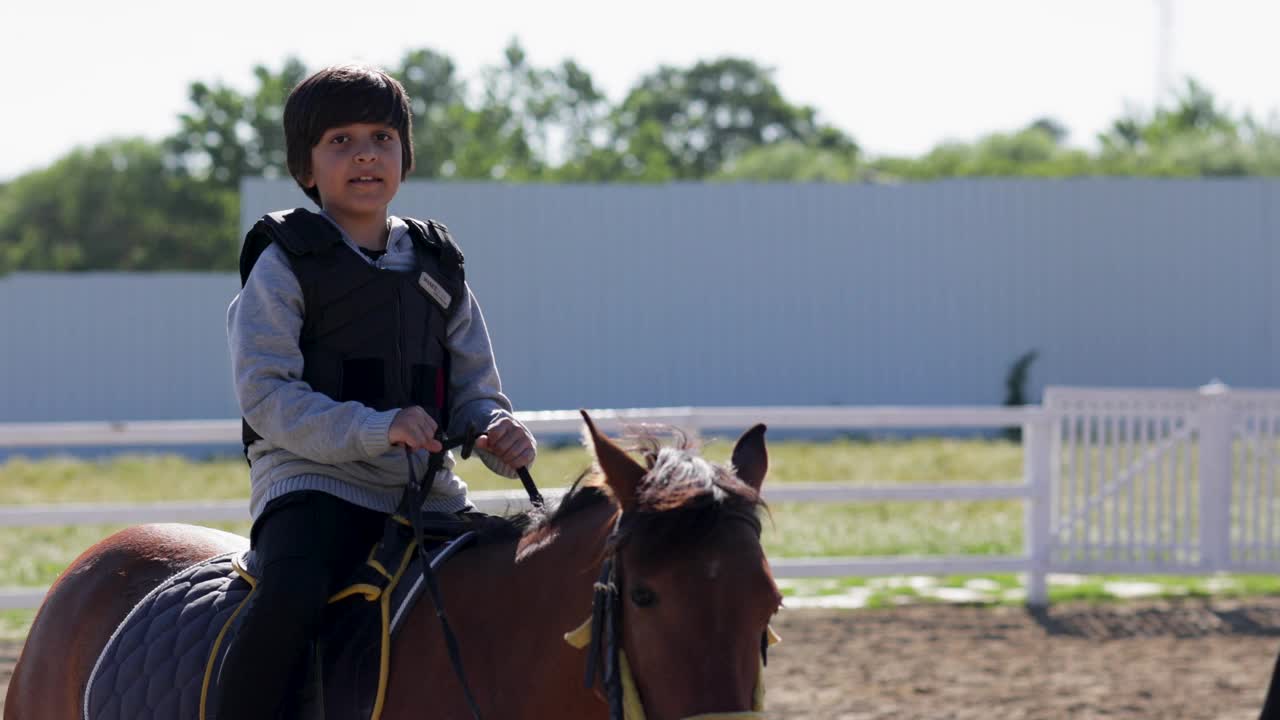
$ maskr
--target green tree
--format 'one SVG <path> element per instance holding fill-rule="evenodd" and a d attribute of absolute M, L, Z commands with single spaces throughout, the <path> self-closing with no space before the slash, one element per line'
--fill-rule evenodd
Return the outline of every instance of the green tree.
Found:
<path fill-rule="evenodd" d="M 532 65 L 518 40 L 512 40 L 504 51 L 503 62 L 483 70 L 483 90 L 475 109 L 455 105 L 452 109 L 460 123 L 453 128 L 460 134 L 454 146 L 454 174 L 459 177 L 502 179 L 514 181 L 563 179 L 554 170 L 559 166 L 571 166 L 596 151 L 595 139 L 603 134 L 610 109 L 606 98 L 596 86 L 589 72 L 571 60 L 562 61 L 558 66 L 547 68 Z"/>
<path fill-rule="evenodd" d="M 219 187 L 236 190 L 242 177 L 288 177 L 285 142 L 282 124 L 284 104 L 289 92 L 308 74 L 305 67 L 297 58 L 287 58 L 278 73 L 260 64 L 252 70 L 258 86 L 252 94 L 246 95 L 222 83 L 211 85 L 199 80 L 190 86 L 189 95 L 193 108 L 179 117 L 180 130 L 167 141 L 175 167 L 194 178 L 210 181 Z"/>
<path fill-rule="evenodd" d="M 804 145 L 795 139 L 752 148 L 712 177 L 717 180 L 775 182 L 850 182 L 870 178 L 867 169 L 859 167 L 857 153 Z"/>
<path fill-rule="evenodd" d="M 1170 106 L 1159 106 L 1148 115 L 1132 110 L 1112 123 L 1111 127 L 1099 137 L 1101 148 L 1098 158 L 1100 172 L 1109 175 L 1180 177 L 1203 177 L 1269 175 L 1280 174 L 1280 138 L 1275 129 L 1264 126 L 1247 115 L 1235 118 L 1206 88 L 1189 78 Z"/>
<path fill-rule="evenodd" d="M 870 163 L 877 177 L 888 179 L 921 181 L 958 177 L 1066 177 L 1095 174 L 1095 165 L 1086 151 L 1066 147 L 1063 143 L 1066 136 L 1061 125 L 1050 119 L 1039 119 L 1021 130 L 1010 133 L 993 133 L 973 142 L 946 142 L 938 145 L 923 156 L 916 158 L 884 157 Z"/>
<path fill-rule="evenodd" d="M 90 148 L 74 150 L 45 169 L 23 175 L 9 184 L 0 200 L 0 270 L 228 270 L 236 267 L 238 213 L 236 193 L 186 177 L 167 168 L 165 151 L 160 145 L 137 139 L 110 141 Z"/>
<path fill-rule="evenodd" d="M 437 178 L 449 176 L 453 171 L 453 159 L 464 136 L 466 83 L 457 77 L 457 67 L 449 57 L 428 49 L 421 49 L 406 52 L 393 75 L 403 84 L 410 100 L 414 125 L 415 166 L 411 176 L 421 178 Z"/>
<path fill-rule="evenodd" d="M 640 80 L 614 113 L 611 150 L 624 158 L 622 164 L 636 173 L 641 166 L 658 159 L 680 179 L 696 179 L 709 177 L 754 147 L 790 139 L 810 146 L 822 143 L 851 146 L 853 141 L 838 130 L 819 126 L 814 108 L 789 104 L 773 80 L 771 71 L 745 59 L 728 58 L 699 63 L 687 69 L 664 66 Z"/>

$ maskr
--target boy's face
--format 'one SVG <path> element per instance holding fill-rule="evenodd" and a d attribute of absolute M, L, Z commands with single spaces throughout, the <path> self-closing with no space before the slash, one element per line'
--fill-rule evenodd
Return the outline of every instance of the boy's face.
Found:
<path fill-rule="evenodd" d="M 325 132 L 311 151 L 311 173 L 301 179 L 305 186 L 317 188 L 324 209 L 336 217 L 357 217 L 378 214 L 385 216 L 389 204 L 398 190 L 402 175 L 402 146 L 398 131 L 389 125 L 369 123 L 358 123 L 331 128 Z"/>

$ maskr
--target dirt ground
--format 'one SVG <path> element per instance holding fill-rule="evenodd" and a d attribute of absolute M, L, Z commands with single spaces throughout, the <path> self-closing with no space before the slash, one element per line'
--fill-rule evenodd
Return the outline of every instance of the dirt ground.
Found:
<path fill-rule="evenodd" d="M 1256 718 L 1280 644 L 1280 598 L 1236 601 L 1122 604 L 1094 606 L 1057 606 L 1039 617 L 1017 608 L 917 606 L 885 610 L 784 610 L 774 626 L 785 642 L 772 649 L 767 673 L 769 718 L 838 720 L 905 719 L 1038 719 L 1131 718 L 1243 720 Z M 5 689 L 19 650 L 18 643 L 0 643 L 0 697 Z"/>

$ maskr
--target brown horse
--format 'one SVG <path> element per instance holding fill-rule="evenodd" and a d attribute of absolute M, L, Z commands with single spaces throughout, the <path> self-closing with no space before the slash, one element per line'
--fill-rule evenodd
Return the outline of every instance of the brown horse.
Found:
<path fill-rule="evenodd" d="M 593 614 L 593 588 L 616 587 L 617 609 L 605 625 L 617 623 L 622 662 L 629 666 L 630 704 L 638 700 L 648 720 L 713 717 L 761 718 L 755 693 L 761 677 L 761 639 L 781 600 L 760 544 L 759 491 L 768 464 L 762 424 L 740 437 L 729 468 L 711 464 L 685 449 L 647 444 L 643 466 L 596 429 L 584 412 L 600 472 L 580 478 L 550 517 L 535 517 L 509 540 L 483 544 L 459 555 L 441 568 L 439 579 L 472 691 L 486 720 L 610 717 L 610 709 L 598 684 L 587 690 L 583 681 L 589 651 L 566 643 L 566 636 Z M 58 578 L 38 613 L 10 683 L 4 720 L 74 720 L 81 717 L 82 695 L 96 659 L 116 626 L 148 591 L 182 567 L 245 546 L 243 537 L 185 525 L 146 525 L 123 530 L 87 550 Z M 428 598 L 417 603 L 394 645 L 383 719 L 471 718 Z M 610 561 L 616 573 L 596 583 Z M 592 646 L 606 665 L 612 659 L 604 649 Z"/>

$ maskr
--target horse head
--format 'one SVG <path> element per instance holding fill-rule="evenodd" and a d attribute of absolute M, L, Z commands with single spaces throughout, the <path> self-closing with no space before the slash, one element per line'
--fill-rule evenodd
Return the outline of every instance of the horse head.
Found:
<path fill-rule="evenodd" d="M 618 509 L 606 549 L 605 573 L 597 585 L 593 650 L 602 654 L 607 684 L 611 660 L 616 659 L 622 698 L 613 697 L 611 716 L 632 718 L 642 711 L 647 720 L 758 717 L 762 698 L 762 663 L 770 635 L 767 624 L 782 602 L 760 543 L 760 491 L 768 465 L 763 424 L 751 428 L 736 442 L 730 467 L 713 464 L 681 447 L 649 447 L 642 465 L 601 432 L 584 412 L 598 467 Z M 617 645 L 613 658 L 609 645 Z"/>

